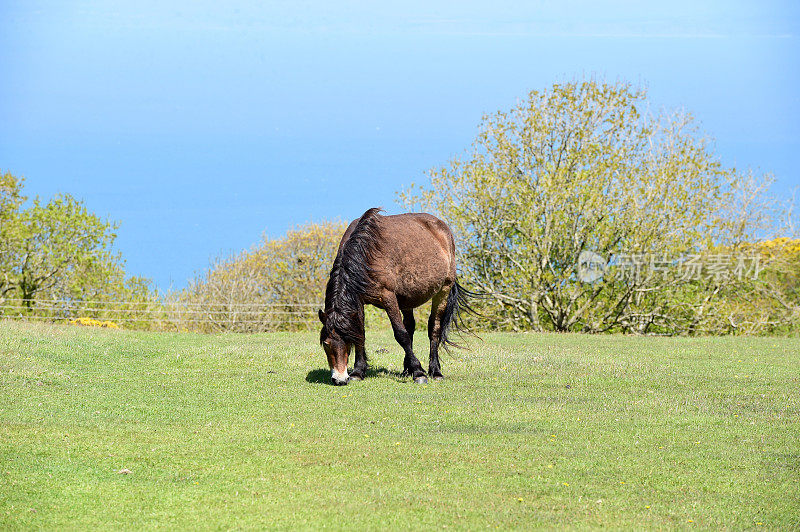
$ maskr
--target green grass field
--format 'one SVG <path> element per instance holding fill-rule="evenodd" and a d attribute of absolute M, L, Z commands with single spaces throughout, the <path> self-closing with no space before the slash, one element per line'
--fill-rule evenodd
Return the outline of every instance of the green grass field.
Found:
<path fill-rule="evenodd" d="M 800 529 L 800 340 L 780 338 L 654 338 L 537 334 L 487 334 L 468 342 L 471 349 L 442 358 L 446 381 L 421 386 L 399 377 L 402 352 L 386 330 L 367 336 L 373 377 L 343 388 L 329 386 L 329 372 L 315 334 L 207 335 L 133 332 L 0 321 L 0 529 L 120 528 L 125 529 L 360 528 L 377 529 L 554 527 Z M 419 349 L 425 363 L 428 349 Z"/>

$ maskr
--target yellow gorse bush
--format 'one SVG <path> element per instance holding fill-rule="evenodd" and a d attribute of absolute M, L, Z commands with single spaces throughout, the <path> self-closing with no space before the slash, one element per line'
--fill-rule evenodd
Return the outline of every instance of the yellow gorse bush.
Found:
<path fill-rule="evenodd" d="M 769 258 L 774 258 L 778 256 L 792 258 L 796 256 L 800 257 L 800 239 L 793 239 L 786 237 L 779 237 L 775 239 L 759 242 L 755 246 L 762 256 Z"/>
<path fill-rule="evenodd" d="M 88 317 L 80 317 L 70 321 L 71 324 L 75 325 L 88 326 L 101 327 L 113 329 L 119 329 L 119 325 L 109 320 L 103 321 Z"/>

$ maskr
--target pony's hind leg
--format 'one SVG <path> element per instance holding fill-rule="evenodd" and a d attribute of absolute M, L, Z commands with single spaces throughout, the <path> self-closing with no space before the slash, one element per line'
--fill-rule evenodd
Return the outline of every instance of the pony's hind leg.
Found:
<path fill-rule="evenodd" d="M 441 371 L 438 352 L 442 337 L 442 318 L 445 312 L 450 289 L 448 288 L 439 292 L 433 297 L 432 302 L 431 314 L 428 323 L 428 336 L 430 341 L 429 374 L 434 380 L 442 380 L 443 378 Z"/>
<path fill-rule="evenodd" d="M 384 307 L 391 323 L 396 341 L 397 341 L 405 351 L 403 376 L 411 375 L 415 382 L 422 383 L 427 382 L 427 376 L 421 364 L 413 352 L 412 337 L 413 333 L 409 333 L 404 324 L 403 316 L 396 299 L 395 295 L 392 293 L 384 298 Z"/>

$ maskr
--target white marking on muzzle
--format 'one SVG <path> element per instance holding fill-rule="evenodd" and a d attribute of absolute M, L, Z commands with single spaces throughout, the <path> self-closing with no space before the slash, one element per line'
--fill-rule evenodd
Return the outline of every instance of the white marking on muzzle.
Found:
<path fill-rule="evenodd" d="M 335 368 L 332 371 L 332 379 L 336 380 L 338 382 L 347 381 L 349 377 L 348 373 L 346 369 L 343 373 L 338 372 Z"/>

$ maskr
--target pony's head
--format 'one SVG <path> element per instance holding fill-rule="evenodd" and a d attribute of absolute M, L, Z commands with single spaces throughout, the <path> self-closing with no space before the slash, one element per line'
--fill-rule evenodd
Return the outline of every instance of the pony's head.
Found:
<path fill-rule="evenodd" d="M 322 323 L 322 328 L 320 334 L 320 343 L 323 347 L 331 370 L 331 377 L 333 385 L 347 385 L 349 377 L 347 369 L 349 355 L 353 344 L 347 342 L 337 333 L 336 329 L 332 324 L 328 322 L 326 314 L 323 310 L 319 310 L 318 314 L 319 318 Z"/>
<path fill-rule="evenodd" d="M 324 349 L 332 372 L 332 380 L 334 385 L 345 385 L 348 381 L 347 365 L 350 351 L 354 344 L 363 348 L 364 336 L 364 314 L 362 297 L 373 283 L 370 264 L 373 255 L 379 247 L 379 231 L 378 222 L 380 209 L 372 208 L 365 212 L 357 221 L 352 223 L 346 232 L 334 262 L 326 288 L 325 299 L 325 310 L 319 310 L 319 318 L 322 323 L 320 342 Z"/>

